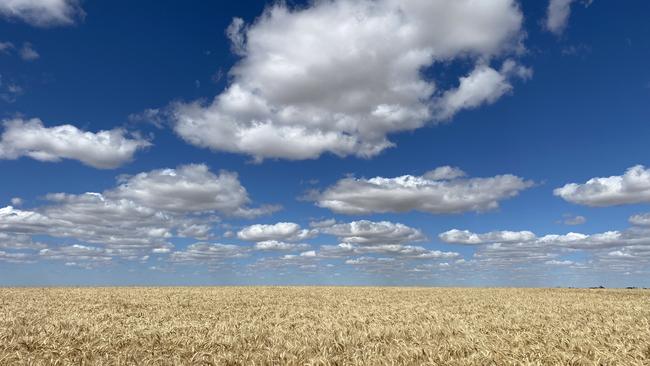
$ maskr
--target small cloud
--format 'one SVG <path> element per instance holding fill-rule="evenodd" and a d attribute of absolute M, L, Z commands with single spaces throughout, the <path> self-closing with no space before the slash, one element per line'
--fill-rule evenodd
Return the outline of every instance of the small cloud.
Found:
<path fill-rule="evenodd" d="M 583 216 L 578 215 L 576 216 L 569 214 L 565 214 L 564 216 L 563 214 L 563 219 L 562 224 L 573 226 L 585 224 L 588 220 Z"/>
<path fill-rule="evenodd" d="M 19 197 L 15 197 L 10 200 L 10 201 L 13 206 L 21 206 L 23 204 L 23 200 Z"/>
<path fill-rule="evenodd" d="M 27 61 L 33 61 L 39 58 L 40 56 L 38 52 L 34 49 L 32 44 L 28 42 L 25 42 L 19 52 L 20 57 L 24 60 Z"/>
<path fill-rule="evenodd" d="M 1 42 L 0 40 L 0 53 L 9 54 L 11 50 L 12 50 L 16 47 L 10 42 Z"/>

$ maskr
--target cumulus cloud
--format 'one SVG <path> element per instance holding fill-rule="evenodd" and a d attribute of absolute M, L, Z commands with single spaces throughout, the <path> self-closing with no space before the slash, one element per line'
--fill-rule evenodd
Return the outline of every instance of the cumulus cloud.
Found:
<path fill-rule="evenodd" d="M 267 251 L 302 251 L 306 250 L 310 248 L 310 244 L 300 243 L 289 243 L 281 241 L 275 240 L 267 240 L 265 241 L 257 242 L 254 247 L 256 250 Z"/>
<path fill-rule="evenodd" d="M 42 243 L 32 241 L 31 237 L 27 235 L 13 234 L 9 234 L 0 232 L 0 249 L 21 250 L 37 249 L 41 249 L 46 248 L 46 245 Z"/>
<path fill-rule="evenodd" d="M 364 220 L 347 223 L 334 224 L 331 226 L 322 228 L 321 232 L 336 236 L 342 242 L 366 245 L 389 244 L 401 244 L 411 242 L 423 241 L 427 238 L 420 230 L 409 227 L 400 223 L 394 223 L 387 221 L 375 222 Z"/>
<path fill-rule="evenodd" d="M 536 238 L 535 234 L 529 231 L 495 231 L 482 234 L 478 234 L 465 230 L 452 229 L 446 232 L 439 234 L 439 239 L 445 243 L 464 244 L 480 244 L 500 242 L 514 242 L 529 241 Z"/>
<path fill-rule="evenodd" d="M 227 259 L 248 257 L 250 249 L 242 246 L 227 244 L 201 242 L 190 245 L 184 250 L 171 253 L 170 257 L 170 261 L 174 263 L 187 264 L 215 264 L 223 261 Z"/>
<path fill-rule="evenodd" d="M 629 264 L 633 263 L 639 265 L 650 261 L 650 230 L 646 227 L 635 226 L 622 231 L 615 230 L 592 234 L 587 234 L 571 232 L 566 234 L 549 234 L 539 237 L 529 231 L 517 232 L 493 232 L 482 234 L 473 233 L 468 231 L 453 230 L 440 234 L 440 239 L 448 243 L 459 244 L 473 244 L 477 246 L 474 256 L 476 266 L 500 266 L 544 264 L 568 266 L 579 268 L 600 268 L 598 270 L 613 269 L 605 266 L 616 265 L 620 261 L 624 261 Z M 578 263 L 560 258 L 563 254 L 580 252 L 592 259 L 584 263 Z M 640 217 L 633 216 L 629 221 L 643 223 Z M 598 267 L 600 262 L 603 267 Z"/>
<path fill-rule="evenodd" d="M 590 179 L 585 183 L 581 184 L 573 183 L 568 184 L 554 190 L 554 194 L 569 202 L 582 205 L 599 207 L 650 202 L 650 170 L 641 165 L 637 165 L 628 169 L 622 176 L 599 177 Z"/>
<path fill-rule="evenodd" d="M 218 175 L 214 175 L 203 165 L 188 165 L 173 169 L 154 170 L 131 177 L 122 177 L 117 188 L 99 193 L 70 194 L 56 193 L 46 195 L 47 204 L 31 209 L 19 209 L 9 206 L 0 209 L 0 244 L 7 249 L 10 245 L 19 249 L 39 246 L 26 238 L 37 235 L 76 240 L 86 247 L 100 248 L 106 256 L 135 260 L 147 254 L 162 254 L 170 252 L 173 246 L 170 241 L 177 237 L 191 237 L 200 240 L 209 240 L 212 226 L 219 219 L 213 215 L 214 211 L 226 215 L 234 215 L 254 209 L 249 208 L 250 199 L 237 179 L 231 181 L 232 175 L 228 176 L 225 185 Z M 79 263 L 84 262 L 82 258 L 70 261 Z"/>
<path fill-rule="evenodd" d="M 496 209 L 499 205 L 499 201 L 516 196 L 523 190 L 532 186 L 532 182 L 513 175 L 500 175 L 488 178 L 461 178 L 438 180 L 425 176 L 405 175 L 393 178 L 376 177 L 370 179 L 349 177 L 340 180 L 335 184 L 322 192 L 313 192 L 309 198 L 314 200 L 318 206 L 329 209 L 337 213 L 348 214 L 362 214 L 396 212 L 404 212 L 415 210 L 435 214 L 459 213 L 470 211 L 482 212 Z"/>
<path fill-rule="evenodd" d="M 79 4 L 78 0 L 4 0 L 0 2 L 0 15 L 10 19 L 19 19 L 31 25 L 41 27 L 45 27 L 61 25 L 70 25 L 74 23 L 85 15 Z"/>
<path fill-rule="evenodd" d="M 273 240 L 294 241 L 298 241 L 313 238 L 319 231 L 312 229 L 301 229 L 299 224 L 288 222 L 280 222 L 272 225 L 258 224 L 252 225 L 244 228 L 237 233 L 237 237 L 242 240 L 257 242 Z"/>
<path fill-rule="evenodd" d="M 0 139 L 0 159 L 15 159 L 25 156 L 44 162 L 55 162 L 65 159 L 77 160 L 86 165 L 101 169 L 109 169 L 116 168 L 132 160 L 135 152 L 151 145 L 151 143 L 137 136 L 129 138 L 123 129 L 103 130 L 95 133 L 81 130 L 71 125 L 63 125 L 51 127 L 45 127 L 40 119 L 25 120 L 18 118 L 4 121 L 4 131 Z"/>
<path fill-rule="evenodd" d="M 629 222 L 633 225 L 640 226 L 650 226 L 650 213 L 643 213 L 645 214 L 640 214 L 634 215 L 629 218 Z"/>
<path fill-rule="evenodd" d="M 279 206 L 266 206 L 258 208 L 252 208 L 248 207 L 251 201 L 247 191 L 241 184 L 236 173 L 226 171 L 222 171 L 217 175 L 209 171 L 208 167 L 203 164 L 191 164 L 181 166 L 175 169 L 162 169 L 145 172 L 132 176 L 123 176 L 118 187 L 107 194 L 111 197 L 129 199 L 144 206 L 160 210 L 174 212 L 200 212 L 215 211 L 230 216 L 252 217 L 270 213 L 278 210 Z"/>
<path fill-rule="evenodd" d="M 311 2 L 307 7 L 291 8 L 283 2 L 271 6 L 251 25 L 237 17 L 226 30 L 234 52 L 243 58 L 230 70 L 231 84 L 211 102 L 178 103 L 172 106 L 171 116 L 176 133 L 191 144 L 216 150 L 247 154 L 260 161 L 265 158 L 312 159 L 326 152 L 341 156 L 371 157 L 394 145 L 387 137 L 392 133 L 417 129 L 428 123 L 447 120 L 460 110 L 492 103 L 512 89 L 511 79 L 530 76 L 530 71 L 512 59 L 500 60 L 517 54 L 522 48 L 522 14 L 515 0 L 458 1 L 428 0 L 401 1 L 395 0 L 336 0 Z M 422 70 L 455 60 L 472 61 L 475 68 L 458 80 L 458 86 L 446 90 L 438 89 L 434 80 L 424 77 Z M 501 68 L 490 66 L 500 62 Z"/>

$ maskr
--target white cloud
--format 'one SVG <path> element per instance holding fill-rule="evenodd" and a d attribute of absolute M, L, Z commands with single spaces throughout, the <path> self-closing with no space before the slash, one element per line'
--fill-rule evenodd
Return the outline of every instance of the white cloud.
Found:
<path fill-rule="evenodd" d="M 523 17 L 516 0 L 469 1 L 417 0 L 406 2 L 395 0 L 335 0 L 313 2 L 309 6 L 291 9 L 283 2 L 270 7 L 254 23 L 247 25 L 237 17 L 227 30 L 234 52 L 243 57 L 230 71 L 232 80 L 228 87 L 210 103 L 179 103 L 172 106 L 172 118 L 176 132 L 189 143 L 215 150 L 247 154 L 258 160 L 266 158 L 313 159 L 327 152 L 340 156 L 371 157 L 394 145 L 387 136 L 392 133 L 417 129 L 429 122 L 441 122 L 461 110 L 491 103 L 512 89 L 510 79 L 531 73 L 511 60 L 505 61 L 498 72 L 489 64 L 521 50 L 524 33 L 521 28 Z M 460 80 L 457 89 L 438 90 L 434 81 L 425 77 L 421 71 L 439 63 L 448 63 L 457 60 L 475 62 L 474 70 Z"/>
<path fill-rule="evenodd" d="M 39 256 L 45 259 L 62 261 L 70 263 L 78 264 L 77 261 L 83 261 L 88 266 L 93 262 L 96 264 L 111 262 L 113 257 L 108 253 L 106 249 L 80 245 L 72 245 L 70 246 L 64 246 L 53 248 L 42 249 L 39 253 Z"/>
<path fill-rule="evenodd" d="M 217 176 L 204 164 L 190 164 L 181 166 L 175 169 L 162 169 L 145 172 L 132 176 L 123 176 L 118 187 L 107 193 L 108 197 L 129 199 L 144 206 L 160 210 L 180 213 L 187 212 L 198 212 L 215 211 L 230 216 L 252 217 L 270 213 L 280 208 L 276 206 L 266 206 L 259 208 L 252 208 L 248 207 L 251 201 L 247 191 L 241 184 L 236 173 L 221 170 Z"/>
<path fill-rule="evenodd" d="M 583 216 L 578 215 L 576 216 L 569 215 L 565 215 L 563 222 L 566 225 L 574 226 L 579 225 L 585 224 L 588 220 Z"/>
<path fill-rule="evenodd" d="M 462 178 L 439 180 L 435 180 L 422 176 L 403 175 L 399 177 L 391 178 L 377 177 L 369 179 L 361 178 L 344 178 L 322 192 L 314 192 L 310 198 L 316 201 L 318 206 L 343 214 L 361 214 L 395 212 L 404 212 L 414 210 L 435 214 L 456 213 L 471 211 L 482 212 L 498 208 L 499 201 L 516 196 L 521 191 L 532 186 L 532 182 L 513 175 L 500 175 L 488 178 Z"/>
<path fill-rule="evenodd" d="M 547 16 L 545 26 L 547 30 L 554 33 L 559 35 L 563 33 L 567 25 L 571 10 L 571 4 L 576 0 L 550 0 L 547 11 Z"/>
<path fill-rule="evenodd" d="M 38 59 L 40 56 L 38 52 L 34 49 L 31 43 L 27 42 L 25 42 L 19 52 L 20 56 L 23 60 L 28 61 L 32 61 Z"/>
<path fill-rule="evenodd" d="M 0 249 L 22 250 L 37 249 L 41 249 L 46 248 L 46 245 L 42 243 L 32 241 L 31 237 L 27 235 L 15 234 L 9 234 L 0 232 Z"/>
<path fill-rule="evenodd" d="M 74 23 L 85 15 L 77 0 L 2 0 L 0 3 L 0 15 L 10 19 L 19 19 L 28 23 L 34 26 L 44 27 L 60 25 L 70 25 Z"/>
<path fill-rule="evenodd" d="M 512 242 L 518 242 L 534 240 L 536 238 L 535 234 L 529 231 L 495 231 L 482 234 L 478 234 L 465 230 L 452 229 L 446 232 L 439 234 L 439 239 L 445 243 L 466 244 L 482 244 L 499 242 L 503 243 Z"/>
<path fill-rule="evenodd" d="M 650 170 L 641 165 L 637 165 L 627 170 L 623 176 L 615 176 L 595 178 L 590 179 L 584 184 L 571 183 L 554 190 L 554 194 L 569 202 L 590 206 L 609 206 L 625 204 L 645 203 L 650 202 Z"/>
<path fill-rule="evenodd" d="M 585 268 L 586 264 L 601 271 L 612 268 L 607 267 L 616 260 L 624 259 L 627 263 L 643 264 L 650 259 L 650 232 L 647 228 L 633 227 L 623 231 L 609 231 L 593 234 L 585 234 L 572 232 L 565 234 L 550 234 L 540 237 L 535 236 L 532 232 L 494 232 L 483 234 L 478 234 L 467 231 L 453 230 L 440 235 L 441 239 L 449 243 L 478 245 L 474 255 L 476 265 L 491 267 L 541 264 L 562 265 Z M 581 264 L 559 259 L 562 254 L 580 252 L 594 259 Z M 610 264 L 604 263 L 600 268 L 598 263 L 609 260 Z M 511 233 L 506 236 L 502 233 Z"/>
<path fill-rule="evenodd" d="M 228 259 L 245 257 L 249 255 L 249 248 L 236 245 L 213 243 L 207 243 L 201 242 L 190 245 L 183 251 L 177 251 L 170 254 L 170 261 L 174 263 L 187 264 L 214 264 Z"/>
<path fill-rule="evenodd" d="M 458 88 L 446 91 L 438 103 L 439 113 L 439 117 L 444 119 L 450 118 L 461 110 L 466 109 L 472 109 L 480 106 L 484 104 L 491 104 L 495 102 L 502 96 L 512 90 L 512 86 L 508 80 L 514 75 L 527 79 L 532 76 L 532 70 L 518 65 L 511 60 L 507 60 L 504 64 L 501 71 L 497 71 L 485 64 L 478 64 L 475 68 L 469 75 L 460 78 Z"/>
<path fill-rule="evenodd" d="M 335 224 L 329 227 L 325 227 L 321 229 L 322 232 L 328 234 L 336 236 L 342 242 L 367 245 L 390 244 L 401 244 L 409 242 L 413 242 L 422 241 L 427 239 L 421 231 L 399 223 L 394 223 L 386 221 L 376 222 L 362 220 L 348 223 Z"/>
<path fill-rule="evenodd" d="M 250 201 L 239 181 L 228 175 L 225 186 L 218 176 L 212 175 L 204 165 L 186 165 L 176 169 L 156 170 L 131 177 L 123 177 L 118 188 L 100 193 L 69 194 L 55 193 L 46 195 L 47 204 L 30 210 L 8 206 L 0 209 L 0 246 L 5 247 L 27 248 L 36 245 L 25 239 L 30 236 L 39 235 L 76 240 L 88 247 L 98 246 L 108 256 L 134 260 L 148 254 L 164 254 L 170 252 L 173 246 L 169 241 L 177 237 L 191 237 L 201 240 L 208 240 L 214 223 L 219 219 L 213 216 L 212 210 L 228 215 L 247 212 Z M 83 258 L 70 261 L 82 264 Z"/>
<path fill-rule="evenodd" d="M 65 159 L 73 159 L 95 168 L 106 169 L 116 168 L 132 160 L 135 152 L 152 145 L 147 141 L 138 137 L 128 138 L 125 131 L 121 129 L 105 130 L 94 133 L 81 130 L 71 125 L 63 125 L 52 127 L 45 127 L 39 119 L 24 120 L 20 119 L 4 120 L 4 131 L 0 140 L 0 159 L 15 159 L 25 156 L 41 161 L 56 162 Z"/>
<path fill-rule="evenodd" d="M 281 241 L 273 240 L 267 240 L 265 241 L 257 242 L 254 247 L 256 250 L 267 251 L 288 251 L 305 250 L 310 248 L 310 244 L 300 243 L 289 243 Z"/>
<path fill-rule="evenodd" d="M 629 222 L 633 225 L 640 226 L 650 226 L 650 213 L 643 213 L 645 214 L 640 214 L 634 215 L 629 218 Z"/>
<path fill-rule="evenodd" d="M 246 227 L 241 230 L 237 233 L 237 237 L 242 240 L 257 242 L 272 240 L 297 241 L 313 238 L 318 232 L 317 230 L 301 229 L 299 224 L 288 222 L 281 222 L 271 225 L 257 224 Z"/>
<path fill-rule="evenodd" d="M 577 1 L 575 0 L 550 0 L 548 7 L 544 26 L 546 30 L 559 36 L 564 32 L 568 24 L 569 18 L 571 14 L 571 5 Z M 586 7 L 590 6 L 593 0 L 582 0 L 583 5 Z"/>
<path fill-rule="evenodd" d="M 10 201 L 13 206 L 21 206 L 23 204 L 23 200 L 19 197 L 12 197 Z"/>

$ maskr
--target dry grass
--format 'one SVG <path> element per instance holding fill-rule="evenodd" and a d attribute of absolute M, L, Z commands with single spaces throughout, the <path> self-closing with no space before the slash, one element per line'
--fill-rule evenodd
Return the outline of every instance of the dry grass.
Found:
<path fill-rule="evenodd" d="M 68 289 L 0 289 L 0 365 L 85 364 L 154 364 L 158 365 L 195 364 L 216 365 L 253 364 L 363 364 L 506 365 L 510 364 L 623 365 L 650 365 L 650 292 L 641 290 L 463 289 L 373 288 L 300 288 L 233 287 L 229 288 L 104 288 Z"/>

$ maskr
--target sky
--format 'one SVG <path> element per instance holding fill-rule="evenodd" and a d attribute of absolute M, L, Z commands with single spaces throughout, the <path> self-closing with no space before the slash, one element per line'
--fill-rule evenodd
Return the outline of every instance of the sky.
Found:
<path fill-rule="evenodd" d="M 588 287 L 650 286 L 650 68 L 650 5 L 647 1 L 387 0 L 254 1 L 154 1 L 0 0 L 0 286 L 114 285 L 346 285 Z"/>

